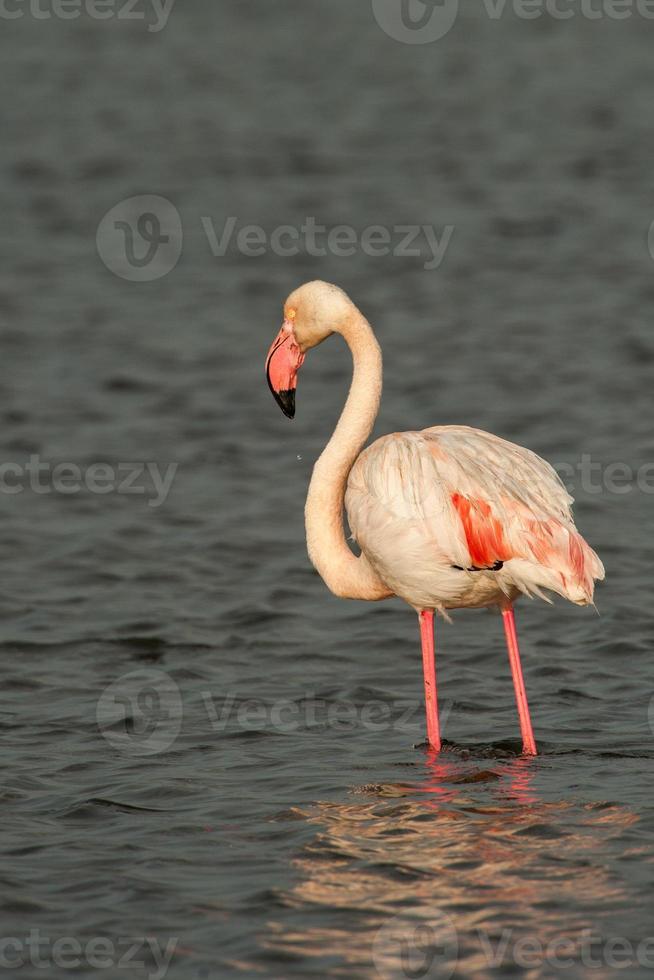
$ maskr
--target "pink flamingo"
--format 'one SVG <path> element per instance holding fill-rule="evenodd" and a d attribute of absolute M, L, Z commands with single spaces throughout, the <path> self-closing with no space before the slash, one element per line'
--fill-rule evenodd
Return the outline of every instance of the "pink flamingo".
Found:
<path fill-rule="evenodd" d="M 333 333 L 341 333 L 353 357 L 353 376 L 349 395 L 332 437 L 314 466 L 304 512 L 309 557 L 330 590 L 341 598 L 377 600 L 399 595 L 418 612 L 421 635 L 428 743 L 436 752 L 441 749 L 434 653 L 434 611 L 448 619 L 447 610 L 496 606 L 502 613 L 525 755 L 537 754 L 523 678 L 513 608 L 519 593 L 549 600 L 541 590 L 548 589 L 581 606 L 593 603 L 594 580 L 604 578 L 603 563 L 575 529 L 570 508 L 572 500 L 553 468 L 534 453 L 488 433 L 465 426 L 443 426 L 384 435 L 362 451 L 379 409 L 382 384 L 382 354 L 370 324 L 340 287 L 315 280 L 293 291 L 284 305 L 284 323 L 267 356 L 266 371 L 271 392 L 287 417 L 294 418 L 297 373 L 307 352 Z M 349 549 L 343 530 L 343 504 L 360 556 Z"/>

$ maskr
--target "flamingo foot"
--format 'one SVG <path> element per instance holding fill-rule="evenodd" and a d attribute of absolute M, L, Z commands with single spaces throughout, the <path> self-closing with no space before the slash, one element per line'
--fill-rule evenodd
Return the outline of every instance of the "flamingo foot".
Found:
<path fill-rule="evenodd" d="M 512 674 L 523 745 L 523 755 L 534 756 L 538 754 L 533 732 L 522 670 L 513 608 L 511 607 L 502 611 L 507 645 Z"/>
<path fill-rule="evenodd" d="M 422 650 L 427 732 L 427 739 L 430 746 L 434 751 L 439 752 L 441 748 L 441 742 L 438 712 L 437 692 L 435 666 L 433 611 L 422 610 L 419 615 Z"/>

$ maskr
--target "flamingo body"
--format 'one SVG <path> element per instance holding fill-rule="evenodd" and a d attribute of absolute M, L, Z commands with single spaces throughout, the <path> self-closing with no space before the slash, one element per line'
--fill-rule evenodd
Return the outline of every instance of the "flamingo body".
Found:
<path fill-rule="evenodd" d="M 437 426 L 430 429 L 389 434 L 375 441 L 358 456 L 349 475 L 345 503 L 352 535 L 380 578 L 396 594 L 418 609 L 450 609 L 509 604 L 519 593 L 543 596 L 542 589 L 551 590 L 582 606 L 592 602 L 594 580 L 605 576 L 601 561 L 576 530 L 570 511 L 572 500 L 554 469 L 535 453 L 483 431 L 463 426 Z"/>

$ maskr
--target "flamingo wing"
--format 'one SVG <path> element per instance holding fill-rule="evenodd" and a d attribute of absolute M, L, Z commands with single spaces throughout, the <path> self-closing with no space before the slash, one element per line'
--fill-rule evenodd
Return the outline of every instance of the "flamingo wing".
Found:
<path fill-rule="evenodd" d="M 351 472 L 346 497 L 347 516 L 355 539 L 393 587 L 389 565 L 404 565 L 410 578 L 409 565 L 420 570 L 429 561 L 439 568 L 472 572 L 485 569 L 496 572 L 500 588 L 508 595 L 513 590 L 542 595 L 541 588 L 552 590 L 579 604 L 592 603 L 594 580 L 605 577 L 602 563 L 575 528 L 571 512 L 572 499 L 554 469 L 534 453 L 488 433 L 463 426 L 440 426 L 417 432 L 394 433 L 378 440 L 360 454 Z"/>

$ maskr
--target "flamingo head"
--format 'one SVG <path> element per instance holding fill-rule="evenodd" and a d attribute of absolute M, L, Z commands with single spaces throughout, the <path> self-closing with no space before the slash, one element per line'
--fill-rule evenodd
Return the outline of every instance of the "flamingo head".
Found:
<path fill-rule="evenodd" d="M 346 295 L 339 287 L 320 281 L 305 283 L 289 295 L 284 305 L 284 318 L 282 326 L 268 353 L 266 361 L 266 375 L 271 392 L 285 415 L 292 419 L 295 414 L 295 392 L 297 384 L 297 373 L 303 362 L 306 352 L 319 344 L 334 332 L 338 332 L 341 324 L 352 312 L 354 306 Z"/>

